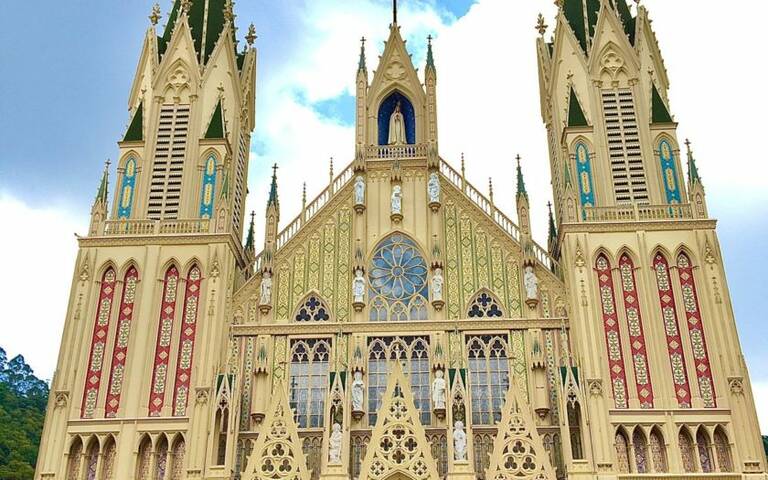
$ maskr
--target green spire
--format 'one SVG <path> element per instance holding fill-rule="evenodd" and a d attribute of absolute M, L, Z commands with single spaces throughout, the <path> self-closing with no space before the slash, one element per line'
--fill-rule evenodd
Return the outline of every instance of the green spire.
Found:
<path fill-rule="evenodd" d="M 526 189 L 520 161 L 522 160 L 519 154 L 516 156 L 517 166 L 517 196 L 524 196 L 527 198 L 528 195 Z"/>
<path fill-rule="evenodd" d="M 549 211 L 549 231 L 548 233 L 550 242 L 557 240 L 558 236 L 557 229 L 554 218 L 552 210 L 552 203 L 548 202 L 547 206 Z"/>
<path fill-rule="evenodd" d="M 631 44 L 634 45 L 635 39 L 636 19 L 632 16 L 626 0 L 615 0 L 618 13 L 623 25 Z"/>
<path fill-rule="evenodd" d="M 253 252 L 255 251 L 255 212 L 251 211 L 251 219 L 249 229 L 247 235 L 245 246 L 246 251 Z"/>
<path fill-rule="evenodd" d="M 358 70 L 360 72 L 366 72 L 367 70 L 366 64 L 365 45 L 366 40 L 365 37 L 362 37 L 361 40 L 360 54 Z"/>
<path fill-rule="evenodd" d="M 124 137 L 123 141 L 143 141 L 143 101 L 142 101 L 135 112 L 128 129 Z"/>
<path fill-rule="evenodd" d="M 160 55 L 164 54 L 173 34 L 178 19 L 185 2 L 188 6 L 186 13 L 196 51 L 201 58 L 203 64 L 207 62 L 227 24 L 227 18 L 232 7 L 228 0 L 175 0 L 166 26 L 163 35 L 158 40 Z"/>
<path fill-rule="evenodd" d="M 566 188 L 572 186 L 572 179 L 570 170 L 570 166 L 568 161 L 567 159 L 563 162 L 564 164 L 564 184 Z"/>
<path fill-rule="evenodd" d="M 570 89 L 570 94 L 568 116 L 568 127 L 584 127 L 588 126 L 588 122 L 582 108 L 574 89 L 572 85 Z"/>
<path fill-rule="evenodd" d="M 432 48 L 432 41 L 433 37 L 430 35 L 427 37 L 428 41 L 427 62 L 427 68 L 431 68 L 436 71 L 435 63 L 434 65 L 434 60 Z"/>
<path fill-rule="evenodd" d="M 673 123 L 673 120 L 666 105 L 663 100 L 655 84 L 654 83 L 652 91 L 652 124 L 661 123 Z"/>
<path fill-rule="evenodd" d="M 223 110 L 221 98 L 220 98 L 215 109 L 204 138 L 207 139 L 225 139 L 225 124 L 223 114 Z"/>
<path fill-rule="evenodd" d="M 273 168 L 273 173 L 272 180 L 269 197 L 268 202 L 268 207 L 272 205 L 277 205 L 278 201 L 277 180 L 276 173 L 278 167 L 275 163 L 272 168 Z"/>
<path fill-rule="evenodd" d="M 106 205 L 108 198 L 108 181 L 110 161 L 109 158 L 105 163 L 105 165 L 103 173 L 94 203 L 97 204 L 102 203 Z"/>
<path fill-rule="evenodd" d="M 693 185 L 695 183 L 701 183 L 701 178 L 699 174 L 695 159 L 691 148 L 691 144 L 690 140 L 686 139 L 685 143 L 687 148 L 688 165 L 689 175 L 689 184 Z"/>
<path fill-rule="evenodd" d="M 220 198 L 226 200 L 229 198 L 229 168 L 225 164 L 224 173 L 224 177 L 220 194 Z"/>

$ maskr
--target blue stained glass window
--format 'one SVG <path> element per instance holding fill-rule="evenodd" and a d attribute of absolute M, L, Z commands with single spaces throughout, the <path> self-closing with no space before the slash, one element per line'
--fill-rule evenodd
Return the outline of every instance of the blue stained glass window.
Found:
<path fill-rule="evenodd" d="M 667 140 L 662 140 L 659 145 L 659 156 L 661 165 L 662 179 L 667 202 L 671 204 L 677 204 L 681 203 L 681 195 L 679 185 L 675 158 L 673 149 Z"/>
<path fill-rule="evenodd" d="M 575 151 L 577 179 L 579 187 L 580 199 L 582 207 L 595 207 L 595 196 L 594 187 L 591 164 L 591 157 L 588 149 L 586 145 L 582 143 L 577 143 Z"/>
<path fill-rule="evenodd" d="M 120 191 L 120 195 L 118 201 L 118 219 L 128 219 L 131 215 L 136 179 L 136 161 L 134 157 L 130 157 L 125 163 L 123 176 Z"/>
<path fill-rule="evenodd" d="M 216 174 L 216 158 L 212 153 L 206 161 L 201 184 L 201 193 L 200 214 L 201 218 L 210 219 L 213 214 L 213 209 L 215 192 Z"/>
<path fill-rule="evenodd" d="M 409 238 L 401 234 L 394 234 L 385 239 L 377 246 L 372 259 L 369 274 L 371 307 L 369 317 L 371 321 L 388 321 L 426 320 L 427 314 L 428 282 L 428 267 L 417 245 Z"/>

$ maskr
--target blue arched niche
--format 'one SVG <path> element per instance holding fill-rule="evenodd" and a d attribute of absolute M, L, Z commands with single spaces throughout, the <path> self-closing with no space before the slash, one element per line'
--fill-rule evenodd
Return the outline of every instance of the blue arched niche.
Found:
<path fill-rule="evenodd" d="M 398 100 L 401 105 L 401 111 L 404 117 L 406 133 L 406 140 L 408 144 L 415 144 L 415 115 L 413 106 L 409 99 L 399 91 L 393 91 L 381 104 L 379 108 L 378 119 L 379 145 L 387 145 L 389 137 L 389 124 L 391 116 L 395 110 Z"/>

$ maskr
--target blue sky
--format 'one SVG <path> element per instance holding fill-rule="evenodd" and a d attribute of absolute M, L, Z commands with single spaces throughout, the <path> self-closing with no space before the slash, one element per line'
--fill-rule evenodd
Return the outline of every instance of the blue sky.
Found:
<path fill-rule="evenodd" d="M 42 377 L 50 377 L 55 364 L 75 250 L 73 232 L 83 232 L 104 159 L 117 155 L 116 144 L 129 122 L 126 103 L 153 0 L 0 1 L 0 18 L 15 19 L 0 30 L 0 215 L 14 233 L 0 239 L 9 274 L 0 279 L 0 344 L 12 354 L 23 353 Z M 762 112 L 768 111 L 768 100 L 756 74 L 732 83 L 763 54 L 760 19 L 768 17 L 768 5 L 747 0 L 732 0 L 729 9 L 705 10 L 694 0 L 646 0 L 672 82 L 671 101 L 681 138 L 692 138 L 708 194 L 710 213 L 719 219 L 719 232 L 746 358 L 759 396 L 768 399 L 768 352 L 763 347 L 768 331 L 762 300 L 768 297 L 768 283 L 761 277 L 766 268 L 768 169 L 764 149 L 754 141 L 764 137 Z M 540 9 L 554 25 L 552 1 L 468 0 L 401 0 L 400 22 L 415 64 L 422 68 L 427 34 L 433 34 L 438 72 L 438 106 L 442 156 L 456 166 L 461 153 L 466 152 L 469 178 L 482 192 L 493 174 L 497 203 L 514 217 L 514 198 L 507 194 L 514 179 L 512 158 L 521 152 L 533 208 L 535 234 L 541 241 L 546 233 L 545 203 L 550 198 L 547 147 L 539 110 L 533 26 Z M 236 6 L 241 37 L 251 21 L 258 30 L 257 125 L 252 144 L 249 208 L 263 212 L 271 163 L 280 162 L 280 190 L 284 224 L 299 212 L 302 181 L 306 181 L 310 199 L 326 185 L 329 157 L 334 157 L 338 172 L 352 159 L 353 92 L 360 36 L 368 37 L 368 69 L 373 70 L 387 34 L 391 8 L 389 0 L 294 0 L 270 1 L 240 0 Z M 27 289 L 43 279 L 44 288 Z M 161 0 L 164 15 L 171 0 Z M 764 424 L 768 431 L 768 400 Z"/>

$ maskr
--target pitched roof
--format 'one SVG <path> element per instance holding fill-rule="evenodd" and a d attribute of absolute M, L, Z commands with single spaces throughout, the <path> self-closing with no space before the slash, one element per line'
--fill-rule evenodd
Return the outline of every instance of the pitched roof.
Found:
<path fill-rule="evenodd" d="M 600 12 L 601 6 L 601 0 L 564 0 L 561 7 L 564 14 L 576 37 L 585 53 L 588 53 L 588 43 L 595 35 L 595 30 Z M 633 17 L 625 0 L 614 0 L 614 8 L 616 8 L 620 19 L 630 42 L 634 45 L 635 37 L 635 29 L 636 19 Z"/>
<path fill-rule="evenodd" d="M 135 112 L 128 129 L 124 137 L 123 141 L 143 141 L 143 102 L 141 102 Z"/>
<path fill-rule="evenodd" d="M 568 114 L 568 127 L 579 127 L 588 126 L 588 122 L 582 108 L 574 89 L 571 85 L 570 92 L 570 96 Z"/>
<path fill-rule="evenodd" d="M 190 5 L 187 16 L 196 51 L 199 57 L 202 52 L 202 64 L 206 63 L 214 49 L 226 23 L 225 10 L 227 6 L 227 0 L 190 0 Z M 158 48 L 160 55 L 164 54 L 167 46 L 170 42 L 180 11 L 181 0 L 175 0 L 162 36 L 158 37 Z"/>
<path fill-rule="evenodd" d="M 661 96 L 655 84 L 654 83 L 652 90 L 652 123 L 672 123 L 673 121 L 668 109 Z"/>

